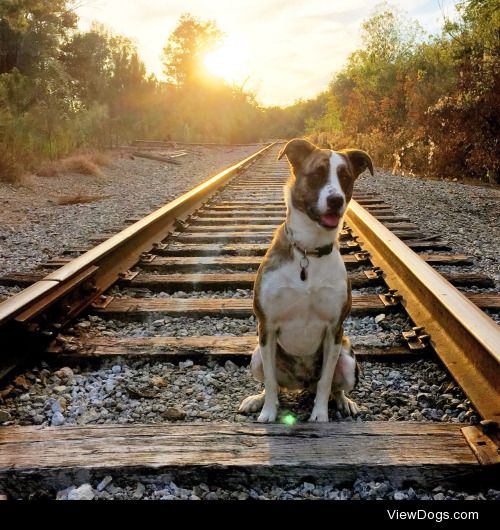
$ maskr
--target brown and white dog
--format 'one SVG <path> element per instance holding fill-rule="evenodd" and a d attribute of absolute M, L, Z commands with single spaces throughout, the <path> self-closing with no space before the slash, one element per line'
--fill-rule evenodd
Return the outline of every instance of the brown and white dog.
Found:
<path fill-rule="evenodd" d="M 254 289 L 254 309 L 258 319 L 259 344 L 252 355 L 251 368 L 254 377 L 265 384 L 265 390 L 261 394 L 250 396 L 242 401 L 239 411 L 245 413 L 261 411 L 258 422 L 274 422 L 277 416 L 279 389 L 309 389 L 316 392 L 314 406 L 309 421 L 328 422 L 328 403 L 331 394 L 339 411 L 346 415 L 356 415 L 358 406 L 344 394 L 353 389 L 357 376 L 357 367 L 348 338 L 343 335 L 343 323 L 351 308 L 351 287 L 337 241 L 342 219 L 352 195 L 354 180 L 367 168 L 373 176 L 373 164 L 368 154 L 359 150 L 334 151 L 317 147 L 304 139 L 293 139 L 280 152 L 278 159 L 286 155 L 291 166 L 291 177 L 285 188 L 285 196 L 287 207 L 286 221 L 277 230 L 272 243 L 258 271 Z"/>

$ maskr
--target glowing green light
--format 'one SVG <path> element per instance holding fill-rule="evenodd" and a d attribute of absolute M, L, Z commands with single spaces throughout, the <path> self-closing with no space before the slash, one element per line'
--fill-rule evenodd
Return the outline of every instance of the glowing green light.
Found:
<path fill-rule="evenodd" d="M 297 419 L 291 414 L 287 414 L 289 415 L 284 416 L 282 420 L 285 425 L 293 425 L 296 423 Z"/>

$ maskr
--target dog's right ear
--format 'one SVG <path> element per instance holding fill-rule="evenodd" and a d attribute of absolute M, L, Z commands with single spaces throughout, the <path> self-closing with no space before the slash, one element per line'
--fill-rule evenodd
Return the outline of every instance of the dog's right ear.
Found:
<path fill-rule="evenodd" d="M 279 161 L 285 154 L 292 166 L 296 167 L 310 154 L 317 149 L 313 144 L 306 140 L 302 139 L 294 139 L 290 140 L 280 152 L 278 156 Z"/>

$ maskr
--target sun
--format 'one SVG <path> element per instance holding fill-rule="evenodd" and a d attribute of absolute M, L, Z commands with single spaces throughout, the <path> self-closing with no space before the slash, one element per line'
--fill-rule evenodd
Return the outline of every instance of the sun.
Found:
<path fill-rule="evenodd" d="M 206 54 L 203 61 L 207 70 L 211 75 L 222 78 L 227 81 L 232 83 L 242 81 L 245 75 L 245 69 L 247 57 L 247 51 L 245 45 L 240 41 L 231 38 L 226 40 L 215 50 Z"/>

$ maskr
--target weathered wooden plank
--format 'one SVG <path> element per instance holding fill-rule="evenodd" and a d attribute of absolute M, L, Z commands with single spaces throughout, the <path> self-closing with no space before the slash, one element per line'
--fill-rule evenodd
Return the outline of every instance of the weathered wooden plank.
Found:
<path fill-rule="evenodd" d="M 169 268 L 181 270 L 192 269 L 199 269 L 211 266 L 220 267 L 226 267 L 235 270 L 254 268 L 259 267 L 261 260 L 261 256 L 202 256 L 198 257 L 182 256 L 172 256 L 162 257 L 158 256 L 152 262 L 140 262 L 141 268 L 152 268 L 156 269 L 165 268 Z M 470 259 L 468 256 L 460 254 L 453 255 L 443 254 L 421 254 L 420 257 L 429 264 L 470 264 Z M 356 255 L 346 254 L 342 256 L 346 267 L 356 267 L 364 262 L 357 261 Z"/>
<path fill-rule="evenodd" d="M 378 204 L 372 205 L 367 204 L 362 206 L 371 213 L 375 211 L 384 211 L 391 210 L 392 206 L 391 206 L 387 204 Z"/>
<path fill-rule="evenodd" d="M 281 217 L 283 220 L 286 212 L 285 208 L 275 209 L 259 209 L 251 208 L 253 209 L 230 210 L 214 210 L 207 208 L 197 212 L 198 216 L 206 215 L 212 218 L 226 217 L 227 218 L 238 218 L 251 216 L 252 218 L 263 217 Z"/>
<path fill-rule="evenodd" d="M 230 232 L 242 231 L 245 232 L 251 232 L 274 231 L 278 225 L 282 224 L 283 219 L 278 219 L 274 222 L 268 218 L 266 223 L 241 223 L 231 219 L 227 222 L 223 224 L 213 224 L 199 223 L 198 220 L 194 220 L 192 224 L 190 224 L 188 230 L 193 233 Z M 390 230 L 401 230 L 405 231 L 418 229 L 417 225 L 413 223 L 395 222 L 390 222 L 382 221 Z"/>
<path fill-rule="evenodd" d="M 231 241 L 235 242 L 256 241 L 270 241 L 274 234 L 274 230 L 265 231 L 261 228 L 259 231 L 249 232 L 241 230 L 213 232 L 207 231 L 192 233 L 189 232 L 171 235 L 179 242 L 194 243 L 208 243 L 220 241 Z M 395 229 L 391 231 L 398 237 L 403 240 L 412 239 L 421 239 L 425 235 L 417 230 L 399 230 Z"/>
<path fill-rule="evenodd" d="M 189 244 L 171 243 L 167 243 L 167 246 L 153 249 L 151 253 L 163 256 L 221 256 L 225 255 L 254 256 L 254 255 L 263 256 L 269 248 L 269 244 L 265 243 L 240 243 L 236 244 L 226 243 Z M 349 246 L 344 242 L 340 242 L 340 249 L 341 253 L 346 253 L 359 250 L 359 246 Z"/>
<path fill-rule="evenodd" d="M 252 289 L 256 276 L 256 272 L 250 273 L 246 272 L 244 273 L 232 273 L 228 274 L 221 273 L 167 274 L 140 274 L 130 281 L 124 280 L 120 281 L 120 285 L 124 285 L 134 288 L 146 288 L 153 291 L 157 291 L 170 292 L 178 290 L 186 291 L 199 290 Z M 364 273 L 351 273 L 348 274 L 353 288 L 369 287 L 383 284 L 382 278 L 369 279 Z"/>
<path fill-rule="evenodd" d="M 157 358 L 190 358 L 205 357 L 243 359 L 247 362 L 257 343 L 257 338 L 254 334 L 250 336 L 210 336 L 176 337 L 162 336 L 135 338 L 93 337 L 85 339 L 61 336 L 51 346 L 46 353 L 50 356 L 54 356 L 61 360 L 78 360 L 89 358 L 112 356 L 149 356 Z M 366 360 L 371 359 L 375 360 L 414 359 L 421 358 L 427 354 L 404 347 L 370 348 L 353 345 L 357 358 Z"/>
<path fill-rule="evenodd" d="M 210 290 L 244 288 L 252 288 L 255 280 L 255 273 L 242 273 L 222 274 L 212 273 L 178 274 L 174 273 L 166 274 L 147 274 L 143 273 L 132 280 L 121 280 L 119 284 L 134 287 L 147 288 L 151 290 L 171 291 L 176 290 Z M 442 275 L 454 285 L 464 287 L 469 286 L 494 287 L 494 281 L 486 275 L 478 273 L 446 273 Z M 44 278 L 45 273 L 13 273 L 0 277 L 0 286 L 13 286 L 26 287 Z M 349 276 L 353 288 L 358 288 L 383 284 L 382 278 L 370 279 L 363 273 L 349 272 Z"/>
<path fill-rule="evenodd" d="M 252 216 L 232 217 L 200 217 L 193 218 L 193 223 L 196 223 L 197 226 L 206 225 L 229 224 L 237 222 L 237 224 L 248 223 L 260 225 L 264 225 L 269 224 L 274 226 L 283 223 L 284 219 L 284 216 L 274 217 L 267 216 L 264 218 L 256 218 Z"/>
<path fill-rule="evenodd" d="M 230 243 L 218 243 L 196 244 L 167 242 L 167 246 L 163 248 L 153 249 L 152 253 L 162 256 L 234 256 L 238 255 L 243 256 L 254 256 L 252 255 L 262 256 L 266 253 L 269 247 L 269 243 L 240 243 L 236 244 Z"/>
<path fill-rule="evenodd" d="M 164 256 L 187 256 L 232 255 L 258 255 L 263 256 L 269 247 L 269 243 L 240 243 L 236 244 L 219 242 L 217 243 L 195 243 L 191 244 L 187 243 L 182 244 L 173 242 L 167 244 L 167 248 L 152 249 L 152 253 Z M 434 242 L 425 242 L 408 240 L 407 245 L 416 251 L 423 250 L 450 250 L 450 248 L 446 243 Z M 341 241 L 340 246 L 341 253 L 346 253 L 356 249 L 349 247 L 346 243 Z"/>
<path fill-rule="evenodd" d="M 243 207 L 248 206 L 249 210 L 257 209 L 262 210 L 285 210 L 285 205 L 284 201 L 275 201 L 274 203 L 266 202 L 268 203 L 252 202 L 237 202 L 223 201 L 223 202 L 216 204 L 204 207 L 204 211 L 209 210 L 219 211 L 234 210 L 241 211 Z"/>
<path fill-rule="evenodd" d="M 235 318 L 247 318 L 253 314 L 253 303 L 251 299 L 221 298 L 144 298 L 116 297 L 104 308 L 100 308 L 95 310 L 100 316 L 108 318 L 121 317 L 139 318 L 143 316 L 162 315 L 195 317 L 210 316 L 227 316 Z M 353 295 L 351 314 L 356 315 L 376 314 L 397 308 L 386 308 L 377 295 Z"/>
<path fill-rule="evenodd" d="M 254 268 L 258 267 L 261 261 L 259 256 L 240 256 L 225 255 L 221 256 L 202 256 L 198 257 L 188 256 L 179 256 L 155 257 L 154 261 L 140 262 L 140 268 L 161 270 L 161 269 L 184 270 L 182 271 L 206 269 L 225 267 L 235 270 Z M 471 258 L 465 255 L 459 254 L 439 254 L 420 254 L 421 259 L 432 265 L 439 265 L 443 264 L 452 265 L 467 265 L 472 263 Z M 347 269 L 370 263 L 366 261 L 358 261 L 354 255 L 347 254 L 342 256 Z M 56 258 L 40 265 L 42 268 L 58 268 L 68 263 L 71 258 Z"/>
<path fill-rule="evenodd" d="M 247 318 L 253 314 L 252 299 L 220 298 L 216 299 L 198 298 L 181 299 L 177 298 L 141 298 L 121 297 L 113 299 L 107 307 L 95 310 L 102 316 L 107 318 L 119 316 L 123 318 L 128 317 L 134 318 L 149 315 L 191 316 L 198 317 L 209 315 L 218 316 L 229 316 L 235 318 Z M 351 314 L 356 315 L 376 314 L 397 309 L 398 306 L 385 307 L 377 295 L 364 295 L 354 294 L 352 298 L 352 305 Z M 483 296 L 474 294 L 466 296 L 480 308 L 499 309 L 500 296 Z"/>
<path fill-rule="evenodd" d="M 486 429 L 484 432 L 481 427 L 477 425 L 471 425 L 462 428 L 462 432 L 470 447 L 481 464 L 491 466 L 495 465 L 500 472 L 500 436 L 498 431 L 493 430 L 488 433 Z"/>
<path fill-rule="evenodd" d="M 447 483 L 480 472 L 481 467 L 461 434 L 460 425 L 441 423 L 383 422 L 333 422 L 328 424 L 271 425 L 215 423 L 74 426 L 50 428 L 12 426 L 3 428 L 0 443 L 0 476 L 6 494 L 17 493 L 20 482 L 29 481 L 50 488 L 61 488 L 73 483 L 76 477 L 85 477 L 86 481 L 101 479 L 105 474 L 140 477 L 167 473 L 174 479 L 182 478 L 205 482 L 210 475 L 229 484 L 233 481 L 238 484 L 271 478 L 282 483 L 298 482 L 307 479 L 328 479 L 329 484 L 336 485 L 353 481 L 361 475 L 366 480 L 390 480 L 394 486 L 428 485 L 436 481 Z"/>
<path fill-rule="evenodd" d="M 480 308 L 485 309 L 496 310 L 496 311 L 500 310 L 500 293 L 464 293 L 470 301 L 471 301 Z"/>
<path fill-rule="evenodd" d="M 226 224 L 206 225 L 200 225 L 195 221 L 186 229 L 190 232 L 195 233 L 201 232 L 203 233 L 220 232 L 234 232 L 238 231 L 247 232 L 259 232 L 268 231 L 272 233 L 275 231 L 278 225 L 282 224 L 283 219 L 281 219 L 274 224 L 269 221 L 265 224 L 236 223 L 232 222 Z"/>
<path fill-rule="evenodd" d="M 241 209 L 247 207 L 251 208 L 255 206 L 266 209 L 274 209 L 277 207 L 284 207 L 285 205 L 284 200 L 246 200 L 242 201 L 234 200 L 228 201 L 224 200 L 219 203 L 209 207 L 215 209 Z"/>

